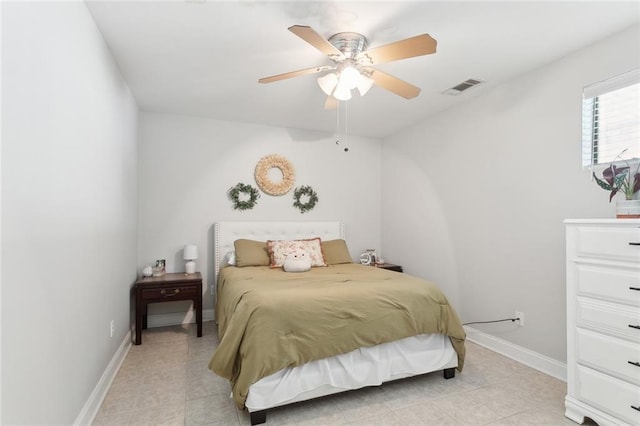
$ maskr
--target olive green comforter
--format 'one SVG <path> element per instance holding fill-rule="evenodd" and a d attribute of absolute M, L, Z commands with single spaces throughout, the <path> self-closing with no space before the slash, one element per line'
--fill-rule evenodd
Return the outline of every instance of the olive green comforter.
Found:
<path fill-rule="evenodd" d="M 424 333 L 441 333 L 449 336 L 458 356 L 458 370 L 462 370 L 465 354 L 464 342 L 465 334 L 456 313 L 437 286 L 424 280 L 401 273 L 355 264 L 346 264 L 314 268 L 304 273 L 290 273 L 266 267 L 223 267 L 218 281 L 216 311 L 220 341 L 208 367 L 217 374 L 231 381 L 235 403 L 242 409 L 251 384 L 284 368 L 352 351 L 360 347 L 370 346 Z"/>

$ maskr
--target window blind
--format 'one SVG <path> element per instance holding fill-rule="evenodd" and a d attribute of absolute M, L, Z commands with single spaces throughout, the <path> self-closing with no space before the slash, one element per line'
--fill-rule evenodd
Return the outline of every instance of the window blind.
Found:
<path fill-rule="evenodd" d="M 636 159 L 640 158 L 640 69 L 622 75 L 593 84 L 584 88 L 583 97 L 582 136 L 582 164 L 589 167 L 599 164 L 609 163 L 615 161 Z"/>

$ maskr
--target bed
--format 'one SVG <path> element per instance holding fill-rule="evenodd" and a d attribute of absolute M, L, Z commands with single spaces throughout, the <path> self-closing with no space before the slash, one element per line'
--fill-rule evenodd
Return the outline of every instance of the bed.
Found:
<path fill-rule="evenodd" d="M 464 362 L 464 332 L 455 312 L 437 286 L 421 279 L 396 272 L 345 262 L 316 267 L 307 272 L 289 273 L 261 264 L 244 267 L 228 265 L 236 240 L 264 242 L 270 240 L 288 241 L 319 238 L 325 244 L 345 242 L 344 225 L 340 222 L 217 222 L 214 228 L 215 235 L 216 319 L 220 337 L 220 342 L 209 364 L 210 370 L 231 381 L 234 400 L 239 408 L 247 408 L 253 424 L 265 423 L 268 409 L 292 403 L 426 373 L 442 370 L 445 379 L 454 378 L 456 368 L 461 372 Z"/>

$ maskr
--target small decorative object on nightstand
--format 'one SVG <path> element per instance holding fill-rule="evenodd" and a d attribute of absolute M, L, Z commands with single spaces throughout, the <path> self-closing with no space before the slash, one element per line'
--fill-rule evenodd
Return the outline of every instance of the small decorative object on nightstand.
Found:
<path fill-rule="evenodd" d="M 198 250 L 196 245 L 185 245 L 183 252 L 184 252 L 185 268 L 186 274 L 194 274 L 196 267 L 195 259 L 198 259 Z"/>
<path fill-rule="evenodd" d="M 152 276 L 155 277 L 159 277 L 165 274 L 166 263 L 166 259 L 157 259 L 156 262 L 155 267 L 153 267 L 152 272 Z"/>
<path fill-rule="evenodd" d="M 142 273 L 144 277 L 151 277 L 153 274 L 153 267 L 150 265 L 146 265 L 143 269 Z"/>
<path fill-rule="evenodd" d="M 366 249 L 366 251 L 361 254 L 360 259 L 361 264 L 366 265 L 374 265 L 376 262 L 376 253 L 375 249 Z"/>

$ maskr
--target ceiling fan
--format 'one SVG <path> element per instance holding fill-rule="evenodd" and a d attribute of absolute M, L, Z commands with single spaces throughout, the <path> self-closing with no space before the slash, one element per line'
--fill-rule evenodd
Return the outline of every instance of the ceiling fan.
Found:
<path fill-rule="evenodd" d="M 337 70 L 316 79 L 321 88 L 327 95 L 326 108 L 336 107 L 336 100 L 345 101 L 351 99 L 351 90 L 357 89 L 362 97 L 375 84 L 407 99 L 417 97 L 421 89 L 409 83 L 373 67 L 375 65 L 435 53 L 437 44 L 436 40 L 426 34 L 416 36 L 371 49 L 367 50 L 367 39 L 361 34 L 353 32 L 341 32 L 333 35 L 327 40 L 309 26 L 294 25 L 287 29 L 329 57 L 334 64 L 326 66 L 319 66 L 266 77 L 258 79 L 258 83 L 269 83 L 299 76 Z"/>

